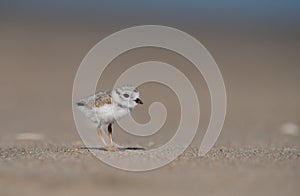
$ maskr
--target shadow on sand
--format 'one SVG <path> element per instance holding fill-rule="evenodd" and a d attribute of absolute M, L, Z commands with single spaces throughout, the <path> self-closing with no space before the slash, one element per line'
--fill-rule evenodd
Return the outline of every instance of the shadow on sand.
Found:
<path fill-rule="evenodd" d="M 145 148 L 137 147 L 121 147 L 123 148 L 118 147 L 117 150 L 122 151 L 130 151 L 128 150 L 135 151 L 140 150 L 144 151 L 146 150 Z M 96 147 L 83 147 L 79 149 L 88 150 L 94 150 L 107 151 L 105 148 L 101 147 L 100 148 Z"/>

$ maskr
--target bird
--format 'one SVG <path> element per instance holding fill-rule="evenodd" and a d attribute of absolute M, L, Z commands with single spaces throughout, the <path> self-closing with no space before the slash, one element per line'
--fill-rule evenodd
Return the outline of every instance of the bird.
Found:
<path fill-rule="evenodd" d="M 100 139 L 104 146 L 104 149 L 108 151 L 115 151 L 119 150 L 114 146 L 112 135 L 112 124 L 126 116 L 130 114 L 135 107 L 139 104 L 143 104 L 143 102 L 140 98 L 139 92 L 137 88 L 131 85 L 124 85 L 116 88 L 98 92 L 90 96 L 80 99 L 76 104 L 77 109 L 83 113 L 86 118 L 92 122 L 97 124 L 97 133 Z M 106 125 L 110 143 L 110 145 L 108 145 L 103 136 L 103 129 Z"/>

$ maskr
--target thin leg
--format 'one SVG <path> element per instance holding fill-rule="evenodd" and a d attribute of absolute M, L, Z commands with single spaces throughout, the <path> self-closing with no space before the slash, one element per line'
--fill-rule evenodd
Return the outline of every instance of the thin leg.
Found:
<path fill-rule="evenodd" d="M 97 132 L 99 137 L 101 141 L 104 145 L 105 148 L 108 146 L 103 137 L 102 132 L 102 127 L 100 126 L 97 127 Z"/>
<path fill-rule="evenodd" d="M 110 145 L 113 146 L 112 133 L 112 126 L 111 122 L 108 126 L 108 132 L 110 141 Z"/>
<path fill-rule="evenodd" d="M 111 122 L 108 126 L 108 131 L 110 142 L 110 146 L 107 148 L 106 148 L 108 151 L 115 152 L 119 150 L 114 146 L 112 138 L 112 126 Z"/>

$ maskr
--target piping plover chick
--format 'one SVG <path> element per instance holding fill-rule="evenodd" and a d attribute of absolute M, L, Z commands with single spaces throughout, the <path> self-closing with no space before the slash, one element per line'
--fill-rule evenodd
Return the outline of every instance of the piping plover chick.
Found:
<path fill-rule="evenodd" d="M 84 116 L 94 123 L 97 123 L 97 133 L 106 150 L 111 151 L 116 151 L 116 148 L 114 146 L 112 136 L 112 124 L 117 121 L 129 114 L 138 104 L 143 104 L 142 100 L 139 97 L 139 93 L 138 89 L 130 85 L 125 85 L 114 89 L 97 92 L 95 95 L 89 96 L 80 100 L 76 103 L 77 108 L 84 114 Z M 110 146 L 108 146 L 103 136 L 103 126 L 107 126 L 108 133 L 110 142 Z"/>

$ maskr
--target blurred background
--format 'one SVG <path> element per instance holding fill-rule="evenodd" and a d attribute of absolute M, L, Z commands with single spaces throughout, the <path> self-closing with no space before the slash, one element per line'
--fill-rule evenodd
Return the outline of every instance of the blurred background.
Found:
<path fill-rule="evenodd" d="M 300 3 L 292 0 L 284 1 L 271 0 L 253 1 L 242 1 L 230 0 L 225 2 L 220 0 L 208 1 L 122 1 L 118 2 L 104 1 L 63 1 L 0 1 L 0 63 L 1 67 L 0 78 L 0 126 L 1 143 L 14 142 L 15 134 L 27 132 L 41 134 L 48 140 L 60 143 L 66 143 L 79 140 L 73 121 L 71 101 L 72 84 L 78 67 L 86 54 L 95 44 L 108 35 L 128 27 L 149 24 L 164 25 L 180 29 L 195 37 L 207 48 L 215 59 L 223 75 L 227 91 L 228 101 L 228 110 L 225 125 L 217 145 L 299 145 L 300 94 L 299 90 L 300 74 Z M 142 48 L 126 52 L 112 62 L 99 82 L 99 89 L 111 88 L 118 75 L 134 64 L 149 60 L 158 60 L 169 63 L 177 67 L 191 79 L 200 98 L 202 116 L 198 134 L 194 143 L 199 144 L 208 122 L 210 113 L 209 93 L 200 73 L 195 72 L 192 65 L 184 58 L 166 50 L 150 48 Z M 133 113 L 138 122 L 148 122 L 147 108 L 152 101 L 160 101 L 168 105 L 169 116 L 165 127 L 160 134 L 171 136 L 179 116 L 172 116 L 177 109 L 176 104 L 177 100 L 168 88 L 157 84 L 146 84 L 141 87 L 142 95 L 147 104 Z M 158 140 L 165 137 L 160 136 L 138 140 L 143 141 Z M 116 134 L 125 135 L 120 130 Z"/>

